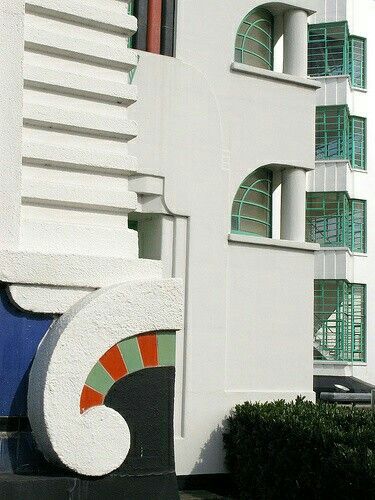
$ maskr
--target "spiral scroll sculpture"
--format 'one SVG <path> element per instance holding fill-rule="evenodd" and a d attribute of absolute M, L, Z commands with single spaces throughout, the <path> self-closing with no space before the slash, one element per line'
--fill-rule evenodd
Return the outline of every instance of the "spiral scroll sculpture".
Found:
<path fill-rule="evenodd" d="M 40 344 L 30 374 L 28 398 L 28 412 L 33 433 L 38 446 L 47 460 L 65 467 L 77 473 L 89 476 L 100 476 L 110 473 L 122 465 L 129 451 L 131 439 L 128 424 L 119 413 L 103 404 L 105 391 L 117 380 L 127 373 L 144 368 L 170 365 L 173 351 L 174 332 L 182 328 L 183 316 L 182 286 L 180 281 L 172 279 L 155 281 L 133 281 L 103 289 L 93 293 L 76 304 L 53 324 Z M 137 360 L 131 353 L 138 348 Z M 120 354 L 116 367 L 114 360 Z"/>

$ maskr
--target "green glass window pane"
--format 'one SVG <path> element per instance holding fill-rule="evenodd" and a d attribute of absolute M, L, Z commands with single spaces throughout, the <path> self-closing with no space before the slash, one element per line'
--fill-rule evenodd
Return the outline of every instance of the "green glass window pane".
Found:
<path fill-rule="evenodd" d="M 306 240 L 312 242 L 316 242 L 323 246 L 327 247 L 331 246 L 346 247 L 355 252 L 366 252 L 366 202 L 362 200 L 351 200 L 345 192 L 324 192 L 322 193 L 307 193 L 306 200 Z"/>
<path fill-rule="evenodd" d="M 349 51 L 350 55 L 350 59 L 349 64 L 350 70 L 351 82 L 353 87 L 362 88 L 366 88 L 366 39 L 354 36 L 350 36 L 350 49 Z"/>
<path fill-rule="evenodd" d="M 272 173 L 266 169 L 262 168 L 252 173 L 244 180 L 236 194 L 232 209 L 232 222 L 231 227 L 233 232 L 237 232 L 268 237 L 272 237 Z"/>
<path fill-rule="evenodd" d="M 350 133 L 349 154 L 352 167 L 357 169 L 366 170 L 366 146 L 366 118 L 356 117 L 352 116 L 354 117 L 350 117 Z"/>
<path fill-rule="evenodd" d="M 232 213 L 232 215 L 238 215 L 240 207 L 240 203 L 238 202 L 233 202 Z"/>
<path fill-rule="evenodd" d="M 258 179 L 256 183 L 253 187 L 260 191 L 264 192 L 262 193 L 267 193 L 269 192 L 270 184 L 271 180 L 270 180 L 269 176 L 265 175 L 264 178 L 262 178 Z"/>
<path fill-rule="evenodd" d="M 231 221 L 231 228 L 232 232 L 238 232 L 239 230 L 239 217 L 236 217 L 232 216 Z"/>
<path fill-rule="evenodd" d="M 341 22 L 337 23 L 333 23 L 310 25 L 308 37 L 308 74 L 311 76 L 330 76 L 347 74 L 348 64 L 349 35 L 347 22 Z"/>
<path fill-rule="evenodd" d="M 243 60 L 242 62 L 242 51 L 239 49 L 235 49 L 235 61 L 239 61 L 244 63 L 245 64 Z"/>
<path fill-rule="evenodd" d="M 260 221 L 263 223 L 268 223 L 268 212 L 266 212 L 264 207 L 257 206 L 249 204 L 243 204 L 241 208 L 241 217 L 246 217 L 255 219 Z"/>
<path fill-rule="evenodd" d="M 244 201 L 249 202 L 260 205 L 264 207 L 268 207 L 269 200 L 269 196 L 267 191 L 265 192 L 261 192 L 253 190 L 249 190 L 245 196 L 244 197 Z M 254 189 L 258 189 L 258 185 L 255 185 Z"/>
<path fill-rule="evenodd" d="M 240 34 L 237 34 L 236 39 L 236 47 L 242 47 L 242 43 L 243 44 L 245 39 L 244 37 L 239 35 Z M 239 49 L 235 49 L 238 50 L 240 56 L 241 53 L 241 50 Z"/>
<path fill-rule="evenodd" d="M 255 9 L 248 14 L 244 19 L 238 29 L 235 44 L 235 61 L 242 63 L 247 64 L 266 69 L 273 69 L 273 16 L 267 11 L 263 9 Z"/>
<path fill-rule="evenodd" d="M 309 26 L 308 45 L 308 74 L 315 77 L 322 76 L 349 75 L 351 80 L 351 84 L 355 87 L 362 88 L 366 88 L 366 39 L 359 37 L 350 35 L 347 22 L 336 22 L 334 23 L 317 24 Z"/>
<path fill-rule="evenodd" d="M 314 286 L 314 355 L 315 359 L 334 361 L 365 361 L 366 357 L 366 285 L 353 284 L 340 280 L 316 280 Z"/>
<path fill-rule="evenodd" d="M 246 187 L 240 187 L 237 192 L 235 196 L 235 200 L 239 200 L 239 201 L 243 199 L 243 198 L 246 193 Z"/>
<path fill-rule="evenodd" d="M 362 200 L 351 200 L 351 247 L 352 251 L 361 253 L 365 253 L 367 248 L 367 228 L 366 201 Z"/>
<path fill-rule="evenodd" d="M 346 106 L 329 106 L 325 107 L 318 107 L 316 111 L 316 160 L 349 159 L 349 147 L 350 123 L 348 110 Z"/>
<path fill-rule="evenodd" d="M 259 222 L 253 220 L 249 220 L 242 218 L 241 217 L 240 226 L 240 231 L 251 235 L 255 235 L 259 236 L 268 237 L 268 228 L 266 225 Z"/>

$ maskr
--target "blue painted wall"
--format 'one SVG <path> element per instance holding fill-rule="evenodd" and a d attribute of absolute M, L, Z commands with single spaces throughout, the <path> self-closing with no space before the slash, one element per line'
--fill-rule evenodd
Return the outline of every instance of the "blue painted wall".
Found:
<path fill-rule="evenodd" d="M 4 287 L 0 285 L 0 416 L 17 416 L 26 415 L 27 407 L 27 389 L 29 372 L 35 353 L 40 342 L 53 320 L 53 316 L 28 313 L 19 310 L 10 302 Z"/>

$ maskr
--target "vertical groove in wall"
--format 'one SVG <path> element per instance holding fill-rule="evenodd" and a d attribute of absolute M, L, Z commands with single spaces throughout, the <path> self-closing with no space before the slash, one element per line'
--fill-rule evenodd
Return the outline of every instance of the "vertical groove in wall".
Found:
<path fill-rule="evenodd" d="M 135 0 L 134 5 L 134 15 L 138 20 L 138 29 L 133 38 L 133 48 L 136 49 L 145 51 L 147 48 L 147 35 L 148 13 L 148 0 Z"/>
<path fill-rule="evenodd" d="M 162 0 L 148 0 L 148 15 L 147 38 L 147 51 L 156 54 L 160 54 L 161 42 L 161 29 L 162 7 Z"/>
<path fill-rule="evenodd" d="M 182 280 L 184 285 L 184 309 L 185 313 L 184 320 L 184 326 L 177 338 L 176 351 L 176 382 L 175 405 L 175 437 L 179 437 L 183 438 L 185 434 L 185 417 L 184 413 L 185 409 L 186 383 L 186 334 L 188 326 L 188 317 L 187 313 L 188 309 L 187 298 L 188 294 L 187 289 L 188 261 L 187 259 L 188 245 L 188 226 L 189 220 L 187 217 L 175 216 L 173 223 L 172 277 L 177 278 Z"/>
<path fill-rule="evenodd" d="M 189 311 L 190 311 L 188 303 L 189 299 L 189 287 L 190 269 L 189 265 L 190 259 L 190 251 L 191 223 L 190 218 L 186 218 L 184 223 L 185 251 L 185 264 L 184 275 L 185 273 L 184 281 L 185 287 L 184 320 L 183 343 L 183 358 L 182 381 L 181 417 L 181 429 L 180 427 L 181 437 L 185 437 L 186 433 L 186 422 L 187 390 L 187 368 L 188 346 L 189 316 Z"/>

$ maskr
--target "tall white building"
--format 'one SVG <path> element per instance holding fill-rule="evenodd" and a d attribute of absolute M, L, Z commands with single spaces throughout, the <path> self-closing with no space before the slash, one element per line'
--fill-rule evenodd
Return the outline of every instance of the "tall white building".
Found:
<path fill-rule="evenodd" d="M 60 315 L 67 325 L 74 323 L 71 314 L 97 290 L 139 280 L 149 281 L 151 289 L 135 302 L 127 296 L 126 307 L 144 316 L 156 314 L 159 287 L 171 300 L 173 315 L 160 308 L 162 320 L 142 330 L 181 330 L 176 336 L 174 437 L 177 476 L 223 473 L 222 424 L 232 407 L 244 401 L 293 400 L 298 394 L 314 401 L 313 376 L 346 376 L 375 384 L 375 322 L 371 306 L 375 291 L 375 269 L 372 263 L 375 241 L 371 222 L 375 217 L 371 194 L 375 184 L 372 110 L 375 106 L 375 70 L 372 66 L 374 0 L 290 0 L 264 3 L 258 0 L 135 0 L 129 3 L 118 0 L 16 0 L 7 0 L 0 8 L 0 43 L 1 135 L 0 270 L 3 332 L 0 355 L 12 361 L 2 367 L 1 377 L 8 380 L 0 408 L 2 418 L 18 427 L 27 420 L 25 380 L 40 339 Z M 81 366 L 73 335 L 74 364 L 66 358 L 68 391 L 77 381 L 91 393 L 88 407 L 104 403 L 103 381 Z M 2 437 L 4 450 L 13 438 L 26 454 L 5 454 L 0 469 L 9 471 L 34 461 L 30 435 L 20 433 Z M 88 351 L 93 348 L 102 330 L 114 330 L 113 305 L 109 298 L 87 336 Z M 97 344 L 95 362 L 113 345 Z M 52 429 L 60 416 L 52 412 L 45 417 Z M 180 319 L 180 282 L 184 295 L 184 320 Z M 66 443 L 56 453 L 64 464 Z M 29 408 L 36 405 L 29 390 Z"/>
<path fill-rule="evenodd" d="M 375 2 L 334 1 L 321 3 L 316 14 L 312 16 L 309 31 L 309 73 L 323 85 L 317 94 L 316 165 L 315 171 L 308 177 L 307 226 L 308 237 L 313 238 L 321 244 L 321 249 L 315 256 L 315 353 L 314 374 L 354 376 L 371 383 L 375 381 L 372 299 L 374 294 L 372 255 L 374 248 L 374 236 L 371 223 L 374 209 L 371 195 L 374 175 L 372 168 L 374 154 L 372 137 L 373 133 L 373 98 L 374 74 L 370 56 L 374 42 L 371 24 L 375 11 Z"/>

